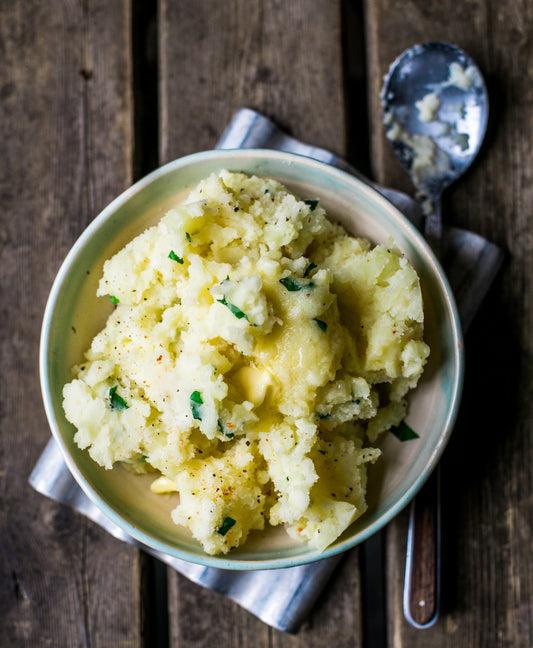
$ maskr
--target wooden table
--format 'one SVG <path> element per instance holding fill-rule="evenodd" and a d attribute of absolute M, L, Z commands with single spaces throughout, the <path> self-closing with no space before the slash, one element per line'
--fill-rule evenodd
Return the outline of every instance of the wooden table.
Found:
<path fill-rule="evenodd" d="M 44 305 L 56 270 L 78 235 L 111 199 L 156 165 L 188 153 L 213 147 L 234 111 L 243 105 L 258 109 L 299 138 L 345 155 L 351 162 L 380 181 L 412 193 L 412 187 L 384 139 L 379 104 L 380 84 L 390 62 L 405 48 L 419 41 L 446 40 L 462 46 L 477 60 L 487 78 L 491 99 L 490 129 L 476 167 L 445 196 L 444 215 L 450 223 L 476 231 L 509 250 L 506 264 L 467 336 L 467 381 L 459 421 L 442 463 L 444 547 L 442 614 L 435 627 L 419 632 L 404 622 L 401 609 L 406 520 L 403 513 L 385 529 L 387 615 L 381 621 L 391 647 L 529 647 L 533 645 L 532 474 L 533 432 L 533 3 L 457 0 L 316 0 L 264 1 L 106 0 L 62 1 L 6 0 L 0 4 L 0 125 L 3 154 L 0 159 L 2 323 L 1 335 L 0 540 L 0 646 L 45 646 L 302 647 L 352 647 L 369 645 L 365 622 L 365 584 L 374 575 L 361 573 L 363 547 L 350 553 L 299 634 L 290 636 L 272 629 L 221 596 L 197 586 L 114 539 L 87 520 L 31 491 L 27 477 L 50 435 L 40 398 L 37 345 Z"/>

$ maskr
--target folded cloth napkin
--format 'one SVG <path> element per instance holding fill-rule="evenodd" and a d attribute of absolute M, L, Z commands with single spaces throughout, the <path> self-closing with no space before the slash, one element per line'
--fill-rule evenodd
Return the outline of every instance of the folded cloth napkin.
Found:
<path fill-rule="evenodd" d="M 101 526 L 116 538 L 140 547 L 194 582 L 227 596 L 268 624 L 283 631 L 296 632 L 309 613 L 342 556 L 337 556 L 306 565 L 274 570 L 260 570 L 249 572 L 224 570 L 192 564 L 151 549 L 132 538 L 107 518 L 93 502 L 86 496 L 72 476 L 55 441 L 51 439 L 43 452 L 30 477 L 30 483 L 35 490 L 81 513 Z M 405 194 L 374 184 L 362 176 L 342 159 L 326 150 L 305 144 L 281 131 L 267 118 L 254 111 L 244 108 L 236 113 L 217 145 L 220 149 L 253 148 L 276 149 L 311 157 L 345 170 L 371 185 L 386 197 L 418 227 L 422 221 L 419 205 Z M 446 233 L 446 255 L 443 262 L 455 294 L 463 326 L 467 327 L 481 303 L 497 272 L 502 260 L 501 250 L 476 234 L 457 229 L 448 229 Z"/>

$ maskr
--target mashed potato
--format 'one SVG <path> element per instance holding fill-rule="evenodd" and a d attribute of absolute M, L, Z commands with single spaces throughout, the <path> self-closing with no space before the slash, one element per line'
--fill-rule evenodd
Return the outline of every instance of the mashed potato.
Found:
<path fill-rule="evenodd" d="M 179 492 L 179 503 L 171 515 L 176 524 L 186 526 L 209 554 L 225 553 L 243 543 L 251 530 L 261 530 L 267 525 L 284 525 L 290 535 L 323 550 L 365 511 L 366 465 L 379 457 L 380 450 L 368 446 L 379 434 L 402 421 L 406 412 L 406 393 L 417 384 L 430 349 L 423 341 L 423 307 L 419 280 L 412 266 L 393 245 L 372 247 L 365 239 L 351 237 L 339 226 L 329 221 L 317 200 L 300 200 L 274 180 L 225 171 L 206 178 L 191 192 L 185 204 L 168 212 L 158 224 L 137 237 L 105 264 L 97 295 L 109 297 L 116 305 L 103 330 L 94 339 L 82 365 L 75 368 L 76 379 L 64 386 L 64 410 L 77 429 L 74 441 L 105 469 L 123 461 L 133 472 L 154 472 L 153 492 Z"/>

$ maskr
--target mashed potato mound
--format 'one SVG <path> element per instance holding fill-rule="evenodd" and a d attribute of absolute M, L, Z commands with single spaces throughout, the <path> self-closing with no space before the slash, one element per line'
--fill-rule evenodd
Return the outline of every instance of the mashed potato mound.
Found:
<path fill-rule="evenodd" d="M 110 297 L 116 305 L 103 330 L 94 339 L 82 365 L 75 368 L 76 379 L 64 386 L 64 410 L 77 429 L 74 441 L 105 469 L 120 461 L 135 472 L 154 472 L 154 493 L 179 492 L 179 504 L 172 513 L 173 521 L 188 528 L 209 554 L 225 553 L 243 543 L 251 530 L 261 530 L 267 525 L 284 525 L 289 534 L 323 551 L 366 509 L 366 465 L 379 457 L 380 450 L 370 447 L 379 434 L 402 421 L 406 412 L 406 393 L 417 384 L 430 349 L 423 341 L 423 307 L 419 280 L 412 266 L 393 245 L 372 247 L 368 241 L 348 235 L 343 228 L 329 221 L 317 200 L 300 200 L 274 180 L 225 171 L 202 180 L 183 204 L 170 212 L 105 263 L 97 295 Z"/>

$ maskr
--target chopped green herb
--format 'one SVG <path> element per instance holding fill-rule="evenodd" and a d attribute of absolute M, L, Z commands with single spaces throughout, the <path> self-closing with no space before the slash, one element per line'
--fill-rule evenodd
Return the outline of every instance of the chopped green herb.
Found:
<path fill-rule="evenodd" d="M 419 438 L 419 435 L 403 420 L 397 427 L 393 427 L 390 431 L 402 442 L 411 440 Z"/>
<path fill-rule="evenodd" d="M 167 257 L 181 264 L 183 264 L 184 263 L 183 259 L 177 256 L 175 252 L 172 249 Z"/>
<path fill-rule="evenodd" d="M 304 273 L 304 277 L 307 277 L 313 269 L 314 269 L 318 266 L 313 262 L 311 262 L 307 267 Z"/>
<path fill-rule="evenodd" d="M 191 409 L 193 417 L 196 420 L 202 420 L 198 406 L 194 404 L 191 404 Z"/>
<path fill-rule="evenodd" d="M 189 243 L 190 241 L 191 243 L 192 239 L 189 233 L 187 232 L 185 232 L 186 238 Z"/>
<path fill-rule="evenodd" d="M 109 393 L 110 404 L 111 408 L 117 411 L 121 411 L 129 408 L 126 402 L 121 396 L 116 393 L 117 391 L 118 385 L 113 386 L 115 387 L 110 388 Z"/>
<path fill-rule="evenodd" d="M 224 305 L 231 311 L 233 315 L 239 319 L 245 318 L 247 321 L 248 319 L 247 315 L 243 312 L 236 306 L 232 304 L 227 302 L 225 298 L 223 298 L 216 301 Z"/>
<path fill-rule="evenodd" d="M 139 461 L 142 463 L 146 463 L 146 462 L 148 458 L 146 455 L 145 455 L 141 456 L 141 457 Z"/>
<path fill-rule="evenodd" d="M 194 391 L 190 397 L 192 414 L 194 419 L 201 420 L 200 410 L 199 406 L 203 404 L 203 401 L 200 392 Z"/>
<path fill-rule="evenodd" d="M 223 522 L 221 526 L 218 530 L 217 533 L 223 536 L 225 536 L 230 529 L 234 526 L 236 522 L 233 518 L 229 517 L 226 517 Z"/>
<path fill-rule="evenodd" d="M 279 280 L 282 285 L 289 291 L 293 292 L 298 291 L 305 287 L 297 281 L 291 277 L 287 276 Z"/>
<path fill-rule="evenodd" d="M 323 450 L 318 450 L 319 453 L 323 455 L 326 455 L 326 452 Z"/>
<path fill-rule="evenodd" d="M 319 319 L 315 318 L 314 319 L 314 320 L 322 331 L 325 332 L 327 329 L 327 323 Z"/>
<path fill-rule="evenodd" d="M 119 303 L 119 299 L 115 296 L 114 295 L 110 295 L 110 299 L 115 305 Z"/>
<path fill-rule="evenodd" d="M 314 199 L 312 200 L 304 200 L 304 203 L 308 205 L 309 206 L 311 211 L 314 211 L 318 205 L 319 204 L 319 200 L 318 199 Z"/>

